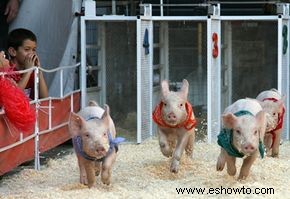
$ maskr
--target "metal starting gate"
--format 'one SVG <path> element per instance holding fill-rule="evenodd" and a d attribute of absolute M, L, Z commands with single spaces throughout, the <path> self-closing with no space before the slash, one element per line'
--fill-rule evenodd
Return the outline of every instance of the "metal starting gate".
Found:
<path fill-rule="evenodd" d="M 163 79 L 169 79 L 170 72 L 168 64 L 170 57 L 168 39 L 170 32 L 168 22 L 199 22 L 206 23 L 206 70 L 206 99 L 205 101 L 207 112 L 206 118 L 207 122 L 207 142 L 215 141 L 221 126 L 221 115 L 224 108 L 234 101 L 233 92 L 235 89 L 233 86 L 233 76 L 236 70 L 234 64 L 235 63 L 233 55 L 237 50 L 232 47 L 242 41 L 233 41 L 236 30 L 233 30 L 233 26 L 237 23 L 242 24 L 248 30 L 250 26 L 255 26 L 259 23 L 266 23 L 271 22 L 277 29 L 276 38 L 271 38 L 278 42 L 275 48 L 276 54 L 275 60 L 277 60 L 274 73 L 270 75 L 275 82 L 277 89 L 284 95 L 286 95 L 286 113 L 283 139 L 289 140 L 289 41 L 289 4 L 281 4 L 277 5 L 277 15 L 265 16 L 221 16 L 221 9 L 220 4 L 209 4 L 199 5 L 208 7 L 208 16 L 163 16 L 163 4 L 159 4 L 161 12 L 160 16 L 152 16 L 152 4 L 146 4 L 140 5 L 144 11 L 143 16 L 118 16 L 116 15 L 96 16 L 96 11 L 90 8 L 95 7 L 93 0 L 85 3 L 85 16 L 81 17 L 81 90 L 87 89 L 86 71 L 90 64 L 87 63 L 88 51 L 90 45 L 88 41 L 88 26 L 92 21 L 96 22 L 98 29 L 93 35 L 103 39 L 98 42 L 96 53 L 98 57 L 97 65 L 98 75 L 98 88 L 95 94 L 98 98 L 96 100 L 103 104 L 108 102 L 109 95 L 107 91 L 109 87 L 105 84 L 111 73 L 118 73 L 125 68 L 118 69 L 109 73 L 105 72 L 108 68 L 106 56 L 107 51 L 105 42 L 106 31 L 101 34 L 98 33 L 102 27 L 108 30 L 108 26 L 104 25 L 104 22 L 129 22 L 134 24 L 128 31 L 131 35 L 132 27 L 135 28 L 136 53 L 136 57 L 135 61 L 136 67 L 131 74 L 134 78 L 127 76 L 127 80 L 133 79 L 136 89 L 135 96 L 132 96 L 137 103 L 134 103 L 136 114 L 136 128 L 137 134 L 135 138 L 138 144 L 145 139 L 154 135 L 155 128 L 151 116 L 154 106 L 157 102 L 160 89 L 159 82 Z M 85 92 L 82 92 L 82 107 L 84 107 L 87 101 Z M 256 45 L 250 45 L 253 49 L 258 46 L 262 46 L 266 45 L 261 42 Z M 155 34 L 156 30 L 155 23 L 159 23 L 158 27 L 158 34 Z M 255 85 L 261 83 L 256 80 Z M 113 45 L 119 46 L 118 42 Z M 256 97 L 254 96 L 243 96 L 246 97 Z M 259 52 L 259 48 L 255 51 Z"/>

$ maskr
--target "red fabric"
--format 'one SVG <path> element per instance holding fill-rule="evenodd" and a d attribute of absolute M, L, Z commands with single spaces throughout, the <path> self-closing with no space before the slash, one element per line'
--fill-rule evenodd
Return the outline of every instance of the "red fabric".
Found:
<path fill-rule="evenodd" d="M 40 106 L 41 107 L 38 113 L 39 129 L 40 130 L 39 137 L 39 149 L 41 153 L 51 149 L 64 142 L 70 139 L 70 135 L 68 131 L 68 126 L 66 125 L 60 127 L 55 129 L 48 132 L 43 132 L 48 130 L 48 123 L 49 119 L 48 114 L 48 109 L 46 108 L 49 104 L 49 100 L 41 101 Z M 1 152 L 0 153 L 0 176 L 23 163 L 34 158 L 34 148 L 35 144 L 33 136 L 32 138 L 26 141 Z M 56 99 L 51 101 L 52 109 L 52 122 L 51 127 L 53 128 L 59 125 L 69 121 L 70 114 L 71 110 L 74 112 L 78 112 L 80 109 L 80 92 L 78 92 L 73 94 L 73 105 L 71 108 L 71 96 L 61 99 Z M 15 129 L 8 129 L 7 124 L 4 119 L 0 114 L 0 148 L 15 144 L 20 140 L 20 133 Z M 35 131 L 31 131 L 28 135 L 33 135 Z"/>
<path fill-rule="evenodd" d="M 266 132 L 269 133 L 272 135 L 272 143 L 270 148 L 272 148 L 275 140 L 276 138 L 276 136 L 275 131 L 281 129 L 283 126 L 284 117 L 285 111 L 285 107 L 283 107 L 281 115 L 279 112 L 278 117 L 278 121 L 277 125 L 275 129 L 270 131 L 271 132 Z M 275 102 L 276 102 L 279 100 L 275 98 L 266 98 L 262 100 L 264 101 L 269 100 Z"/>
<path fill-rule="evenodd" d="M 186 102 L 185 107 L 186 107 L 187 117 L 185 121 L 183 123 L 172 126 L 168 124 L 163 120 L 162 116 L 162 112 L 163 102 L 160 102 L 159 105 L 156 106 L 154 111 L 152 115 L 154 122 L 158 124 L 159 126 L 173 128 L 179 128 L 183 127 L 187 130 L 190 130 L 195 127 L 197 122 L 195 118 L 193 116 L 193 110 L 191 104 L 188 102 Z"/>
<path fill-rule="evenodd" d="M 3 77 L 6 77 L 12 79 L 16 82 L 18 82 L 20 80 L 21 76 L 17 71 L 15 67 L 15 65 L 11 64 L 9 66 L 5 67 L 0 67 L 0 72 L 4 72 L 7 74 Z"/>
<path fill-rule="evenodd" d="M 35 122 L 36 118 L 35 114 L 35 110 L 30 107 L 29 100 L 25 95 L 23 91 L 16 86 L 12 81 L 4 77 L 0 77 L 0 106 L 4 107 L 5 113 L 5 114 L 10 122 L 19 130 L 25 132 L 27 132 L 33 129 L 34 127 Z"/>

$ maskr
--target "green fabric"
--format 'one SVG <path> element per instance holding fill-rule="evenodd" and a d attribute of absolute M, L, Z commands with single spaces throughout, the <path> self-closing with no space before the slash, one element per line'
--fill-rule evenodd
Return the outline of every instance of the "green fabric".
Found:
<path fill-rule="evenodd" d="M 263 159 L 264 158 L 265 148 L 261 140 L 259 140 L 259 147 L 260 157 Z"/>
<path fill-rule="evenodd" d="M 239 111 L 233 114 L 238 117 L 240 116 L 247 115 L 255 116 L 252 114 L 252 113 L 246 110 L 243 110 Z"/>
<path fill-rule="evenodd" d="M 225 149 L 230 156 L 239 157 L 241 158 L 245 155 L 241 153 L 232 145 L 232 143 L 233 130 L 229 129 L 223 128 L 218 136 L 218 143 L 221 147 Z"/>
<path fill-rule="evenodd" d="M 244 157 L 244 154 L 240 152 L 234 147 L 232 143 L 233 131 L 234 130 L 230 129 L 223 128 L 220 132 L 218 136 L 218 144 L 224 149 L 225 149 L 227 153 L 231 156 L 237 157 L 241 158 Z M 247 115 L 254 115 L 250 112 L 245 110 L 243 110 L 233 114 L 238 117 L 240 116 Z M 259 140 L 259 150 L 261 158 L 264 158 L 264 146 L 261 140 Z"/>

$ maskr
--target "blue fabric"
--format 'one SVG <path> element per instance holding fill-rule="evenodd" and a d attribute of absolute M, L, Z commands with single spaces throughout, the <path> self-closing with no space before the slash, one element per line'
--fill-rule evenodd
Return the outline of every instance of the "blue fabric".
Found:
<path fill-rule="evenodd" d="M 234 147 L 232 143 L 233 131 L 232 129 L 223 128 L 220 132 L 218 136 L 218 143 L 230 156 L 237 157 L 241 158 L 244 157 L 244 154 L 240 152 Z M 240 111 L 233 114 L 238 117 L 240 116 L 247 115 L 254 115 L 250 112 L 245 110 Z M 261 140 L 259 140 L 259 151 L 261 158 L 264 158 L 264 146 Z"/>
<path fill-rule="evenodd" d="M 144 35 L 143 46 L 145 49 L 145 55 L 148 55 L 149 53 L 149 45 L 150 47 L 149 42 L 149 37 L 148 30 L 146 27 Z"/>
<path fill-rule="evenodd" d="M 113 139 L 111 134 L 110 132 L 108 133 L 109 143 L 110 147 L 106 155 L 106 156 L 103 157 L 99 159 L 90 156 L 83 151 L 83 146 L 81 136 L 77 136 L 73 138 L 72 139 L 74 146 L 75 149 L 77 153 L 81 155 L 81 156 L 87 160 L 94 161 L 102 162 L 104 159 L 112 153 L 112 152 L 114 148 L 117 154 L 118 150 L 118 144 L 125 141 L 125 138 L 119 137 L 115 137 L 117 138 Z"/>

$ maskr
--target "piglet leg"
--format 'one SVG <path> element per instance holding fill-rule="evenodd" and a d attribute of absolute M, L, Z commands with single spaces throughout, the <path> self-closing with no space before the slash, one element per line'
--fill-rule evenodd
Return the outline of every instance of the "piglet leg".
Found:
<path fill-rule="evenodd" d="M 188 143 L 189 135 L 187 132 L 183 132 L 178 138 L 176 148 L 174 152 L 172 161 L 170 169 L 171 172 L 176 173 L 178 172 L 179 168 L 180 158 L 181 160 L 182 155 L 187 144 Z"/>
<path fill-rule="evenodd" d="M 114 149 L 111 154 L 107 157 L 106 158 L 103 163 L 102 165 L 101 180 L 104 184 L 109 185 L 111 182 L 111 176 L 112 166 L 114 163 L 116 159 L 116 154 L 115 149 Z"/>

